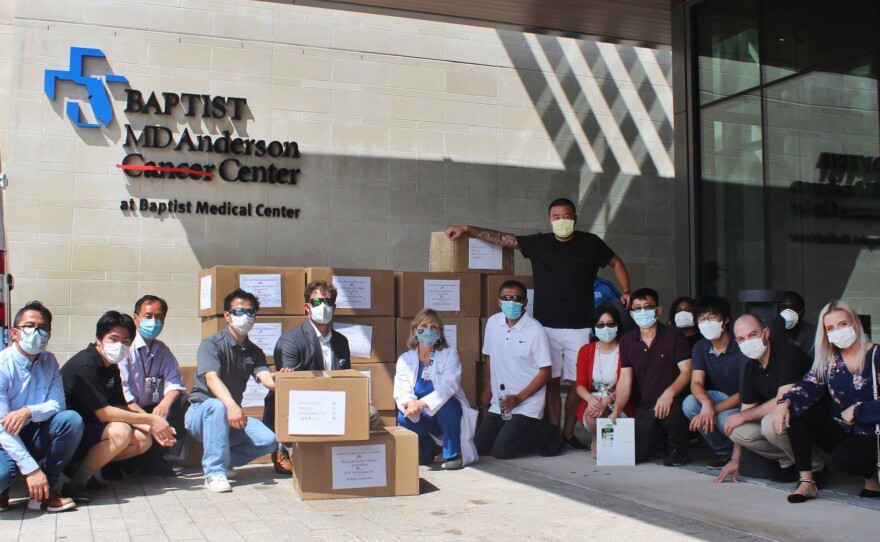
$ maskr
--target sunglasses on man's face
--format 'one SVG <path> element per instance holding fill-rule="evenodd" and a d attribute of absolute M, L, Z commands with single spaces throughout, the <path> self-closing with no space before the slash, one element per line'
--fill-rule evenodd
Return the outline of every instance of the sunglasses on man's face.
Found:
<path fill-rule="evenodd" d="M 257 312 L 255 309 L 250 309 L 236 308 L 228 311 L 230 315 L 234 316 L 239 317 L 245 314 L 250 317 L 255 317 Z"/>
<path fill-rule="evenodd" d="M 511 301 L 519 303 L 526 299 L 525 297 L 518 295 L 503 295 L 498 297 L 503 301 Z"/>
<path fill-rule="evenodd" d="M 335 298 L 313 298 L 308 301 L 312 307 L 319 307 L 323 303 L 328 306 L 332 306 L 335 305 Z"/>

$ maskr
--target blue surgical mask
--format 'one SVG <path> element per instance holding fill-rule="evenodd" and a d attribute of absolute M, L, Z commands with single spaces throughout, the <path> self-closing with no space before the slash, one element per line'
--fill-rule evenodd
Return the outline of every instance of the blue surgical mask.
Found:
<path fill-rule="evenodd" d="M 441 340 L 441 335 L 439 331 L 434 329 L 426 328 L 427 329 L 418 330 L 416 336 L 419 341 L 426 347 L 433 346 Z"/>
<path fill-rule="evenodd" d="M 596 328 L 595 331 L 596 337 L 601 341 L 606 343 L 610 343 L 616 338 L 617 334 L 617 326 L 607 326 L 603 328 Z"/>
<path fill-rule="evenodd" d="M 157 338 L 163 329 L 163 323 L 161 320 L 153 319 L 141 319 L 139 323 L 138 330 L 141 336 L 146 340 L 153 340 Z"/>
<path fill-rule="evenodd" d="M 506 318 L 513 320 L 517 319 L 521 317 L 523 312 L 523 304 L 518 302 L 510 301 L 501 301 L 501 309 Z"/>
<path fill-rule="evenodd" d="M 651 328 L 656 322 L 656 309 L 642 309 L 638 310 L 632 311 L 632 316 L 636 324 L 641 328 Z"/>

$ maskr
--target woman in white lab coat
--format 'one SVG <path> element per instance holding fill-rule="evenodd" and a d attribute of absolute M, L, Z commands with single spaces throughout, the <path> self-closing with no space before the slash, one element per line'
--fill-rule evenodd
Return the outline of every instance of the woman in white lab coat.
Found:
<path fill-rule="evenodd" d="M 419 435 L 419 462 L 423 465 L 433 464 L 435 456 L 435 442 L 442 443 L 444 461 L 440 467 L 445 470 L 454 470 L 476 461 L 477 455 L 473 440 L 477 411 L 471 408 L 460 385 L 461 363 L 455 349 L 449 346 L 443 333 L 443 323 L 437 311 L 427 308 L 421 310 L 412 321 L 408 343 L 410 350 L 403 354 L 397 361 L 393 395 L 398 409 L 398 424 L 411 430 Z"/>

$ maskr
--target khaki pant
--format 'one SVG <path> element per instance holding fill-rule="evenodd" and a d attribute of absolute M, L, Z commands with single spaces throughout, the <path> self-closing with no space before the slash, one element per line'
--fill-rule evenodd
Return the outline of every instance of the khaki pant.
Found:
<path fill-rule="evenodd" d="M 730 436 L 733 442 L 758 454 L 770 460 L 778 461 L 781 468 L 787 468 L 794 465 L 794 457 L 788 435 L 784 433 L 780 435 L 772 427 L 773 414 L 772 412 L 759 421 L 748 422 L 734 429 Z M 825 463 L 821 453 L 814 446 L 812 456 L 812 471 L 824 469 Z"/>

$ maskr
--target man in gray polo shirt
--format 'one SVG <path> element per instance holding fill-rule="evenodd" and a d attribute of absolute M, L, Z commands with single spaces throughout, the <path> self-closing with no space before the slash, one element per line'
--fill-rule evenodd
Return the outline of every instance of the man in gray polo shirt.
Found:
<path fill-rule="evenodd" d="M 198 349 L 195 382 L 190 398 L 191 406 L 187 412 L 185 420 L 186 429 L 193 438 L 202 442 L 204 447 L 203 466 L 207 489 L 216 492 L 229 492 L 228 470 L 233 467 L 244 465 L 257 458 L 270 453 L 275 449 L 275 433 L 258 420 L 245 416 L 240 405 L 249 378 L 253 377 L 270 389 L 274 389 L 274 379 L 268 368 L 264 352 L 249 340 L 248 335 L 254 324 L 259 302 L 253 294 L 237 288 L 224 299 L 224 316 L 229 326 L 203 340 Z"/>

